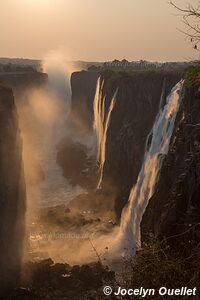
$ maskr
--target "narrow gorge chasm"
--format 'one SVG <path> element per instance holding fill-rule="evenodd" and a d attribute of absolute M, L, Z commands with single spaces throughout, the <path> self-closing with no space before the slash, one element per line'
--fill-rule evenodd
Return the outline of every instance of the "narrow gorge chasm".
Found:
<path fill-rule="evenodd" d="M 45 73 L 35 72 L 28 76 L 7 75 L 0 77 L 0 207 L 0 283 L 2 295 L 9 289 L 10 299 L 104 299 L 99 296 L 105 282 L 115 286 L 119 284 L 123 268 L 128 277 L 126 284 L 135 286 L 139 284 L 135 277 L 147 279 L 142 271 L 147 262 L 149 266 L 169 258 L 176 261 L 177 253 L 189 258 L 188 267 L 194 266 L 194 261 L 189 261 L 193 250 L 199 243 L 200 187 L 200 83 L 190 79 L 191 74 L 187 70 L 123 71 L 115 71 L 108 69 L 70 70 L 66 73 L 61 64 L 52 64 L 49 60 L 44 63 Z M 160 285 L 152 281 L 143 281 L 144 286 L 152 285 L 156 288 Z M 186 286 L 191 273 L 181 279 Z M 175 274 L 181 270 L 182 260 L 178 268 L 169 272 Z M 167 282 L 172 284 L 170 274 Z M 173 262 L 174 269 L 177 263 Z M 165 280 L 161 278 L 163 285 Z"/>

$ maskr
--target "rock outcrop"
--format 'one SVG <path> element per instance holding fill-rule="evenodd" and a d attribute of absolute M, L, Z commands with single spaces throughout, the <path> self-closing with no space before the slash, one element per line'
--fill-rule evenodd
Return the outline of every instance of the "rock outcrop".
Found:
<path fill-rule="evenodd" d="M 25 186 L 22 157 L 22 142 L 18 125 L 18 118 L 14 101 L 12 90 L 6 87 L 0 86 L 0 293 L 2 293 L 8 288 L 15 286 L 20 277 L 20 270 L 21 264 L 24 233 L 25 213 L 25 203 L 26 197 L 25 190 Z"/>
<path fill-rule="evenodd" d="M 96 178 L 95 174 L 96 172 L 95 158 L 88 155 L 88 148 L 84 145 L 78 142 L 74 142 L 71 138 L 67 137 L 60 141 L 60 142 L 57 146 L 57 162 L 63 169 L 63 174 L 70 182 L 74 187 L 77 183 L 84 188 L 91 189 L 95 188 Z"/>

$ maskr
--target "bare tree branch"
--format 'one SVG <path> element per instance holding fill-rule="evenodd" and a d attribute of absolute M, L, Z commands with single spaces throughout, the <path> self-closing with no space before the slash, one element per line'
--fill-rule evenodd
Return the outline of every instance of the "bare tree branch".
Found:
<path fill-rule="evenodd" d="M 195 8 L 194 6 L 190 4 L 185 8 L 180 7 L 177 5 L 172 1 L 168 2 L 177 10 L 181 13 L 182 19 L 183 24 L 186 26 L 186 30 L 180 30 L 179 28 L 179 31 L 183 33 L 189 38 L 194 47 L 194 49 L 198 50 L 198 48 L 197 46 L 200 41 L 200 0 L 199 3 Z"/>
<path fill-rule="evenodd" d="M 200 8 L 198 5 L 195 9 L 195 7 L 191 5 L 187 5 L 189 6 L 185 9 L 182 8 L 176 5 L 174 2 L 170 1 L 169 3 L 175 8 L 180 11 L 188 15 L 189 16 L 193 16 L 200 17 Z"/>

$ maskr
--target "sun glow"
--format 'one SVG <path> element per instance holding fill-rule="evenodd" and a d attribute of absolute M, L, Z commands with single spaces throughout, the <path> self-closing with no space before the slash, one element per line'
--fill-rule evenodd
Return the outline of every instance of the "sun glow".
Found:
<path fill-rule="evenodd" d="M 55 0 L 23 0 L 23 2 L 32 7 L 36 6 L 39 7 L 37 6 L 42 7 L 48 5 L 50 5 L 56 2 Z"/>
<path fill-rule="evenodd" d="M 42 14 L 45 21 L 46 19 L 46 23 L 51 17 L 50 16 L 53 12 L 57 5 L 57 1 L 55 0 L 22 0 L 19 2 L 21 5 L 21 10 L 26 14 L 30 15 L 30 17 L 32 17 L 37 14 L 37 15 L 39 19 L 38 21 L 40 22 L 40 17 Z"/>

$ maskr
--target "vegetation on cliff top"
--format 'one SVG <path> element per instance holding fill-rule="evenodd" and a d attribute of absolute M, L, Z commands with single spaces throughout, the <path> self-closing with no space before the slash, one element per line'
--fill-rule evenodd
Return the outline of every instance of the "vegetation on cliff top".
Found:
<path fill-rule="evenodd" d="M 185 84 L 186 87 L 191 88 L 195 88 L 199 93 L 200 91 L 200 65 L 194 65 L 196 66 L 192 66 L 187 69 L 184 74 Z"/>

